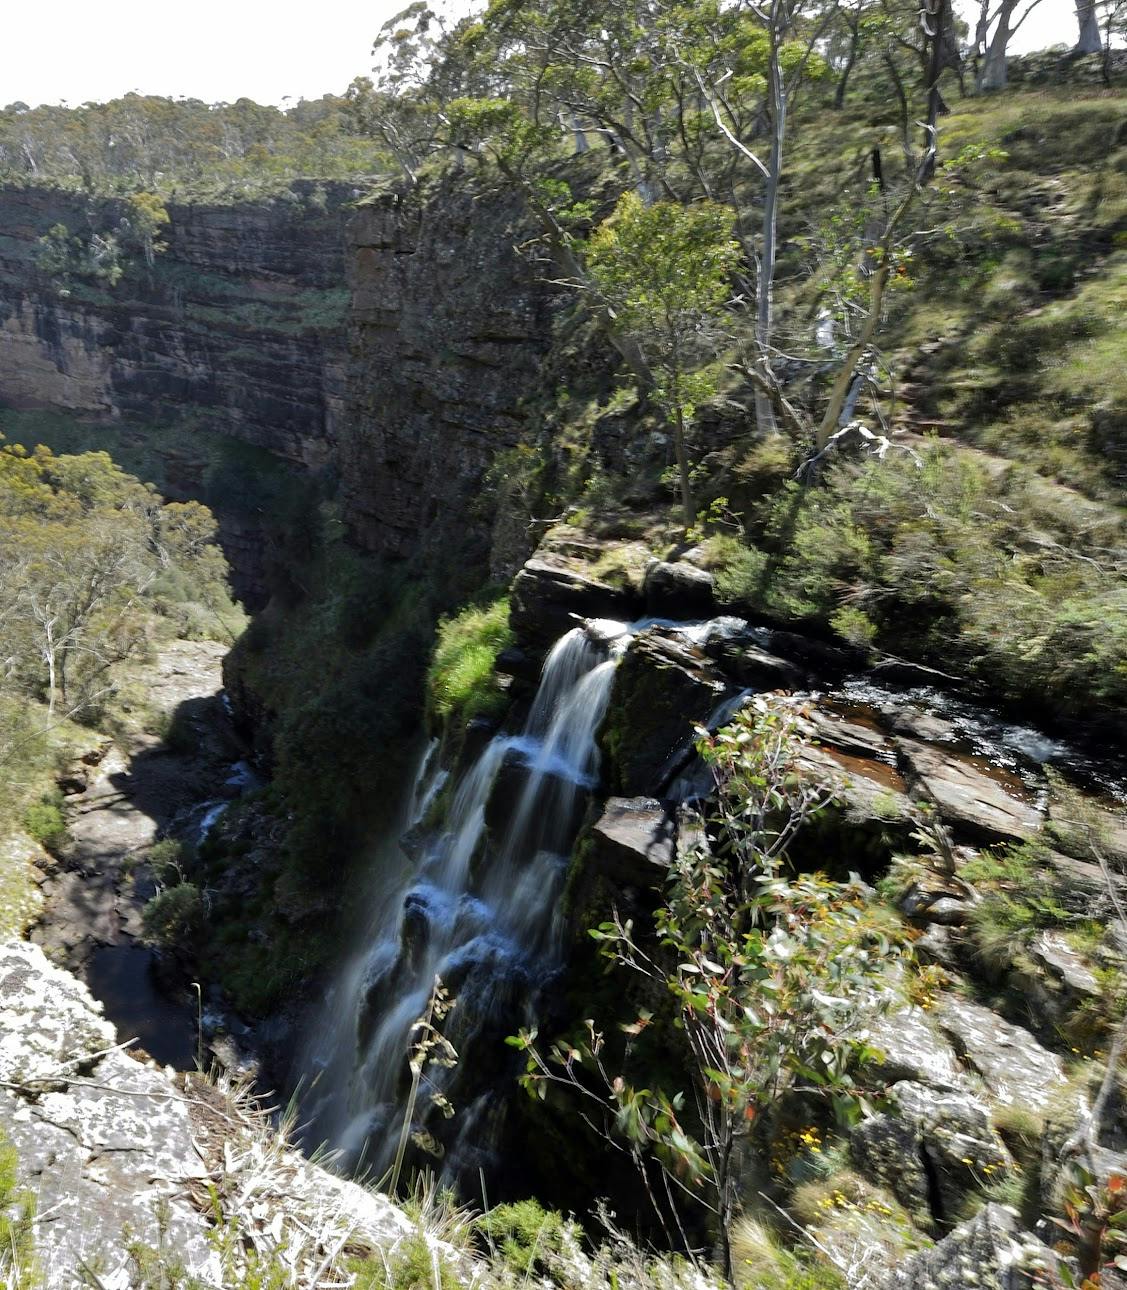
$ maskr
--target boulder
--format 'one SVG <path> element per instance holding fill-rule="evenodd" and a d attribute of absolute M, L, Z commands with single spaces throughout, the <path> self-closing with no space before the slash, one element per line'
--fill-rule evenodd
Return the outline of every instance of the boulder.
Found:
<path fill-rule="evenodd" d="M 1101 987 L 1091 968 L 1081 954 L 1077 951 L 1058 933 L 1045 930 L 1035 935 L 1027 948 L 1031 959 L 1061 986 L 1074 1004 L 1086 999 L 1098 999 L 1101 994 Z"/>
<path fill-rule="evenodd" d="M 575 624 L 575 618 L 610 618 L 629 620 L 637 616 L 641 608 L 641 598 L 632 588 L 614 585 L 593 575 L 583 561 L 569 560 L 550 553 L 545 557 L 538 556 L 527 561 L 515 578 L 512 588 L 510 622 L 519 640 L 541 648 L 547 648 Z"/>
<path fill-rule="evenodd" d="M 612 798 L 590 831 L 591 859 L 597 869 L 614 882 L 646 888 L 663 883 L 677 854 L 695 843 L 700 836 L 698 827 L 682 820 L 675 808 L 651 798 Z"/>
<path fill-rule="evenodd" d="M 912 1081 L 900 1081 L 890 1091 L 893 1113 L 877 1115 L 857 1126 L 850 1138 L 851 1151 L 860 1168 L 870 1177 L 890 1189 L 907 1208 L 942 1223 L 958 1212 L 967 1195 L 997 1180 L 1013 1168 L 1013 1160 L 993 1126 L 986 1106 L 965 1091 L 941 1090 Z"/>
<path fill-rule="evenodd" d="M 758 691 L 767 691 L 799 688 L 808 683 L 809 675 L 799 666 L 754 644 L 729 640 L 718 642 L 714 655 L 725 673 L 740 685 Z"/>
<path fill-rule="evenodd" d="M 906 1080 L 941 1088 L 954 1088 L 963 1082 L 964 1075 L 954 1051 L 923 1009 L 914 1004 L 894 1011 L 878 1015 L 869 1026 L 869 1043 L 883 1054 L 883 1061 L 879 1068 L 881 1076 L 890 1083 Z"/>
<path fill-rule="evenodd" d="M 494 663 L 495 672 L 507 676 L 534 686 L 539 680 L 541 668 L 538 662 L 517 646 L 508 646 L 499 652 Z"/>
<path fill-rule="evenodd" d="M 1106 877 L 1100 866 L 1094 862 L 1077 859 L 1054 850 L 1046 850 L 1042 861 L 1050 871 L 1054 880 L 1056 896 L 1072 911 L 1109 922 L 1116 918 L 1115 906 L 1108 890 L 1109 879 L 1114 885 L 1119 900 L 1127 905 L 1127 882 L 1122 873 L 1110 871 Z"/>
<path fill-rule="evenodd" d="M 89 779 L 87 766 L 81 761 L 76 761 L 65 770 L 56 776 L 56 784 L 59 790 L 66 796 L 74 796 L 84 793 L 88 787 Z"/>
<path fill-rule="evenodd" d="M 810 721 L 818 741 L 855 756 L 879 760 L 891 766 L 895 764 L 895 749 L 886 734 L 863 713 L 830 706 L 817 706 L 810 711 Z"/>
<path fill-rule="evenodd" d="M 901 707 L 890 705 L 886 708 L 882 708 L 882 715 L 886 717 L 890 729 L 896 733 L 929 743 L 941 743 L 954 744 L 958 742 L 958 732 L 953 722 L 914 706 Z"/>
<path fill-rule="evenodd" d="M 954 996 L 947 996 L 935 1011 L 936 1020 L 964 1061 L 983 1078 L 987 1098 L 996 1105 L 1023 1107 L 1034 1112 L 1043 1112 L 1066 1087 L 1063 1063 L 1057 1055 L 1045 1049 L 1029 1031 L 1005 1021 L 990 1009 Z"/>
<path fill-rule="evenodd" d="M 1031 801 L 1019 780 L 991 766 L 982 759 L 959 754 L 908 738 L 898 737 L 895 742 L 906 776 L 918 791 L 934 802 L 942 819 L 953 828 L 975 839 L 989 843 L 1022 841 L 1034 835 L 1041 826 L 1041 813 Z"/>
<path fill-rule="evenodd" d="M 725 692 L 725 686 L 699 650 L 672 634 L 654 628 L 636 635 L 619 664 L 600 739 L 606 757 L 611 786 L 624 797 L 660 795 L 670 774 L 691 747 L 694 724 L 705 724 Z"/>
<path fill-rule="evenodd" d="M 882 1290 L 963 1290 L 970 1287 L 980 1290 L 1027 1290 L 1054 1283 L 1059 1261 L 1055 1253 L 1031 1234 L 1020 1229 L 1013 1211 L 995 1203 L 989 1203 L 970 1220 L 962 1224 L 936 1245 L 912 1255 L 891 1272 L 882 1285 Z"/>
<path fill-rule="evenodd" d="M 678 619 L 707 619 L 716 612 L 715 580 L 712 574 L 687 562 L 654 561 L 647 569 L 643 586 L 646 612 L 654 616 Z"/>
<path fill-rule="evenodd" d="M 967 949 L 960 933 L 949 925 L 931 923 L 926 925 L 921 936 L 913 944 L 914 953 L 921 961 L 935 963 L 954 971 L 961 971 L 966 965 Z"/>

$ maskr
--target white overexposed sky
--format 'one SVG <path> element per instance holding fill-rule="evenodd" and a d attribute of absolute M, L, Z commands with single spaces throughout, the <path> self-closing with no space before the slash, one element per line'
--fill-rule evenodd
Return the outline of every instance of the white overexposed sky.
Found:
<path fill-rule="evenodd" d="M 342 92 L 352 78 L 370 71 L 372 42 L 383 22 L 403 8 L 408 0 L 214 0 L 175 4 L 153 0 L 39 0 L 6 0 L 0 20 L 0 105 L 21 101 L 33 105 L 65 101 L 71 105 L 118 96 L 130 91 L 223 102 L 246 96 L 267 104 Z M 1076 40 L 1073 0 L 1042 0 L 1016 36 L 1012 48 L 1018 52 Z M 972 20 L 976 0 L 955 0 L 960 13 Z M 468 0 L 451 0 L 448 11 L 468 11 Z"/>

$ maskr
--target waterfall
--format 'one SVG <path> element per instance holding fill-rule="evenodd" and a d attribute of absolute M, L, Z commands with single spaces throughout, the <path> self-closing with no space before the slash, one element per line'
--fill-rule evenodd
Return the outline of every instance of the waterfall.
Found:
<path fill-rule="evenodd" d="M 453 1182 L 461 1174 L 475 1175 L 498 1132 L 503 1111 L 488 1072 L 505 1064 L 504 1038 L 535 1018 L 538 996 L 561 967 L 560 899 L 570 853 L 590 791 L 599 781 L 597 734 L 609 699 L 617 659 L 630 636 L 626 624 L 596 620 L 563 635 L 549 654 L 528 717 L 520 734 L 497 734 L 453 787 L 442 819 L 429 820 L 445 781 L 433 744 L 422 757 L 398 833 L 425 820 L 426 834 L 415 865 L 407 866 L 393 843 L 378 859 L 394 877 L 372 895 L 372 919 L 362 951 L 347 965 L 326 1001 L 327 1019 L 308 1056 L 307 1066 L 319 1072 L 304 1102 L 308 1143 L 337 1149 L 347 1165 L 381 1177 L 390 1163 L 403 1126 L 412 1026 L 425 1013 L 436 977 L 440 977 L 456 1002 L 444 1029 L 460 1056 L 458 1067 L 433 1074 L 416 1107 L 413 1128 L 425 1135 L 431 1094 L 439 1084 L 455 1108 L 452 1123 L 442 1127 L 444 1166 L 437 1166 Z"/>

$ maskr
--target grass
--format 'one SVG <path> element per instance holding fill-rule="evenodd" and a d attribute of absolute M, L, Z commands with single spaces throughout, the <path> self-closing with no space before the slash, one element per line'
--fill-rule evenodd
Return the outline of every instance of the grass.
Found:
<path fill-rule="evenodd" d="M 17 1173 L 18 1157 L 0 1128 L 0 1282 L 6 1290 L 34 1290 L 42 1284 L 38 1272 L 34 1248 L 35 1205 L 33 1196 L 19 1185 Z"/>
<path fill-rule="evenodd" d="M 472 606 L 439 624 L 434 652 L 427 676 L 428 695 L 433 712 L 443 720 L 465 721 L 475 717 L 500 715 L 507 704 L 506 694 L 499 687 L 494 665 L 498 653 L 513 641 L 508 619 L 509 608 L 508 597 L 506 593 L 481 606 Z"/>
<path fill-rule="evenodd" d="M 1114 512 L 1088 512 L 1070 496 L 1048 492 L 1017 466 L 1000 473 L 950 443 L 934 442 L 915 456 L 899 454 L 883 461 L 843 461 L 829 469 L 817 490 L 789 482 L 754 505 L 747 515 L 750 541 L 715 535 L 707 544 L 721 597 L 735 608 L 840 634 L 844 639 L 983 679 L 996 694 L 1078 717 L 1127 708 L 1127 597 L 1112 548 L 1123 541 L 1124 523 Z"/>

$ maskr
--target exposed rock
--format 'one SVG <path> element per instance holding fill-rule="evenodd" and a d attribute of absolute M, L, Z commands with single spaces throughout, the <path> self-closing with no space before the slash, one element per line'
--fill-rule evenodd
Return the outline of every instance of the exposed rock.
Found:
<path fill-rule="evenodd" d="M 499 652 L 495 660 L 494 667 L 498 673 L 509 676 L 529 684 L 536 684 L 540 674 L 540 667 L 535 659 L 531 658 L 525 651 L 516 646 L 509 646 Z"/>
<path fill-rule="evenodd" d="M 647 612 L 655 616 L 679 619 L 707 619 L 716 612 L 715 580 L 711 573 L 683 561 L 670 562 L 654 561 L 646 572 L 643 588 Z"/>
<path fill-rule="evenodd" d="M 1041 931 L 1033 938 L 1028 947 L 1029 956 L 1062 984 L 1065 990 L 1076 1001 L 1085 998 L 1098 998 L 1101 993 L 1100 984 L 1086 961 L 1060 934 L 1050 931 Z"/>
<path fill-rule="evenodd" d="M 664 780 L 677 764 L 678 754 L 691 746 L 694 723 L 704 724 L 726 689 L 701 653 L 677 637 L 653 628 L 633 638 L 617 670 L 606 720 L 600 738 L 607 757 L 611 785 L 624 796 L 651 796 L 664 790 Z"/>
<path fill-rule="evenodd" d="M 919 790 L 934 802 L 942 819 L 955 829 L 987 842 L 1022 841 L 1036 833 L 1041 823 L 1041 813 L 1029 800 L 1020 781 L 994 769 L 982 760 L 949 752 L 902 736 L 895 741 L 908 775 Z"/>
<path fill-rule="evenodd" d="M 957 1052 L 983 1079 L 987 1096 L 995 1104 L 1024 1107 L 1034 1112 L 1044 1111 L 1067 1085 L 1060 1058 L 1043 1047 L 1029 1031 L 1005 1021 L 989 1008 L 949 995 L 935 1011 L 937 1022 L 952 1041 Z"/>
<path fill-rule="evenodd" d="M 78 795 L 86 791 L 88 783 L 88 772 L 86 766 L 79 762 L 67 769 L 56 777 L 56 785 L 63 794 L 67 796 Z"/>
<path fill-rule="evenodd" d="M 1097 863 L 1074 858 L 1057 851 L 1046 851 L 1043 856 L 1043 862 L 1055 878 L 1059 897 L 1072 909 L 1087 916 L 1110 920 L 1115 913 L 1114 904 L 1108 892 L 1108 882 L 1113 883 L 1120 901 L 1127 904 L 1127 880 L 1122 873 L 1109 870 L 1107 876 Z"/>
<path fill-rule="evenodd" d="M 1021 1230 L 1012 1211 L 990 1202 L 972 1219 L 958 1227 L 941 1242 L 910 1257 L 895 1270 L 884 1284 L 884 1290 L 993 1290 L 1029 1290 L 1045 1284 L 1044 1270 L 1054 1270 L 1060 1265 L 1057 1256 L 1031 1234 Z"/>
<path fill-rule="evenodd" d="M 673 808 L 654 799 L 612 797 L 607 802 L 603 813 L 591 829 L 591 858 L 594 865 L 614 882 L 650 888 L 664 881 L 677 854 L 695 842 L 700 835 L 696 826 L 686 826 Z"/>
<path fill-rule="evenodd" d="M 301 470 L 323 468 L 343 410 L 348 296 L 343 288 L 345 204 L 354 196 L 349 185 L 324 184 L 319 203 L 305 202 L 314 185 L 298 183 L 285 198 L 218 205 L 168 203 L 167 248 L 147 275 L 137 274 L 115 291 L 93 283 L 63 296 L 35 266 L 39 237 L 58 222 L 73 230 L 117 228 L 125 212 L 124 202 L 58 188 L 4 187 L 0 202 L 0 398 L 16 406 L 49 406 L 87 417 L 165 426 L 187 411 L 206 423 L 212 444 L 226 436 L 265 450 Z M 222 537 L 240 593 L 259 599 L 262 592 L 262 521 L 228 490 L 214 497 Z M 173 451 L 157 447 L 164 470 L 160 491 L 178 500 L 205 495 L 210 484 L 208 452 L 199 450 L 200 428 L 194 422 Z"/>
<path fill-rule="evenodd" d="M 879 1074 L 890 1083 L 906 1080 L 942 1088 L 955 1087 L 964 1081 L 963 1071 L 952 1048 L 923 1009 L 914 1004 L 893 1012 L 880 1014 L 869 1024 L 869 1043 L 884 1055 Z"/>
<path fill-rule="evenodd" d="M 954 970 L 961 970 L 966 961 L 966 951 L 961 938 L 958 933 L 948 926 L 937 924 L 928 924 L 924 929 L 923 933 L 913 944 L 914 953 L 924 962 L 933 962 Z"/>
<path fill-rule="evenodd" d="M 581 562 L 564 563 L 558 556 L 551 560 L 535 557 L 524 564 L 513 583 L 511 598 L 511 624 L 519 639 L 545 648 L 576 624 L 576 618 L 606 618 L 631 619 L 639 610 L 639 601 L 631 591 L 601 581 L 587 572 Z"/>
<path fill-rule="evenodd" d="M 218 1090 L 195 1077 L 182 1077 L 140 1062 L 115 1047 L 115 1034 L 80 981 L 49 963 L 40 950 L 22 941 L 0 942 L 0 1010 L 5 1021 L 0 1050 L 0 1124 L 17 1154 L 16 1184 L 34 1194 L 37 1208 L 36 1249 L 46 1290 L 67 1290 L 86 1281 L 82 1266 L 96 1268 L 101 1286 L 131 1286 L 126 1244 L 160 1245 L 204 1286 L 220 1288 L 226 1283 L 212 1236 L 212 1195 L 242 1222 L 256 1225 L 285 1251 L 292 1240 L 319 1264 L 332 1248 L 369 1245 L 387 1252 L 415 1228 L 387 1198 L 330 1174 L 272 1136 L 264 1121 L 243 1113 Z M 308 1245 L 307 1232 L 321 1232 L 328 1248 Z M 436 1254 L 457 1260 L 452 1251 L 434 1241 Z M 239 1196 L 251 1198 L 241 1210 Z"/>
<path fill-rule="evenodd" d="M 957 743 L 957 730 L 953 723 L 943 718 L 914 707 L 896 707 L 891 705 L 886 709 L 882 709 L 882 716 L 886 718 L 890 729 L 898 734 L 904 735 L 929 743 Z"/>
<path fill-rule="evenodd" d="M 722 641 L 716 649 L 708 648 L 709 654 L 717 658 L 720 666 L 739 685 L 759 691 L 794 689 L 808 683 L 809 675 L 793 663 L 756 645 L 736 641 Z"/>
<path fill-rule="evenodd" d="M 351 343 L 347 405 L 336 438 L 344 514 L 354 540 L 367 549 L 395 557 L 456 551 L 465 567 L 488 563 L 495 509 L 482 480 L 495 458 L 518 443 L 525 423 L 521 400 L 537 386 L 549 340 L 553 289 L 516 248 L 531 232 L 527 211 L 518 194 L 497 189 L 477 190 L 464 171 L 399 191 L 388 191 L 359 204 L 347 227 L 347 279 L 352 290 Z M 503 561 L 490 569 L 496 580 L 507 580 L 531 550 L 527 525 L 509 537 Z"/>
<path fill-rule="evenodd" d="M 838 797 L 848 815 L 859 821 L 870 821 L 903 830 L 913 817 L 913 807 L 902 778 L 896 769 L 874 759 L 854 756 L 831 747 L 806 745 L 798 757 L 799 764 L 834 786 Z"/>
<path fill-rule="evenodd" d="M 861 1123 L 851 1135 L 851 1150 L 860 1167 L 873 1179 L 888 1187 L 907 1208 L 942 1222 L 955 1213 L 966 1195 L 1003 1176 L 1014 1163 L 992 1124 L 987 1107 L 963 1091 L 941 1091 L 909 1080 L 896 1083 L 889 1092 L 897 1115 L 881 1114 Z"/>
<path fill-rule="evenodd" d="M 848 710 L 842 711 L 831 705 L 817 705 L 810 710 L 810 720 L 814 733 L 819 741 L 851 755 L 882 761 L 892 766 L 895 762 L 895 748 L 887 735 L 873 722 L 860 713 Z"/>

